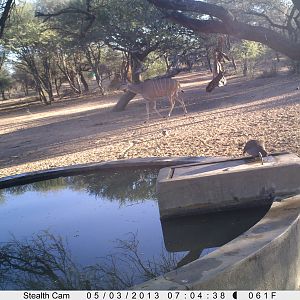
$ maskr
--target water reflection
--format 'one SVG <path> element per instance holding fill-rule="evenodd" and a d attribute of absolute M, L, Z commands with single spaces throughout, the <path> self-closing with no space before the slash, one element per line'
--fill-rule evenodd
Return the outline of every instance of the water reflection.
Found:
<path fill-rule="evenodd" d="M 0 206 L 3 202 L 4 204 L 5 198 L 5 196 L 3 190 L 0 190 Z"/>
<path fill-rule="evenodd" d="M 219 247 L 254 225 L 266 212 L 269 208 L 196 216 L 192 216 L 176 219 L 160 220 L 155 191 L 155 185 L 159 169 L 132 169 L 128 170 L 107 171 L 47 180 L 0 190 L 0 213 L 1 217 L 0 238 L 0 289 L 58 290 L 87 289 L 127 289 L 133 285 L 155 277 L 193 261 L 212 248 Z"/>
<path fill-rule="evenodd" d="M 119 254 L 113 254 L 101 259 L 97 263 L 87 266 L 82 266 L 74 262 L 71 253 L 63 239 L 48 232 L 37 235 L 34 235 L 31 239 L 21 242 L 15 239 L 0 247 L 0 287 L 2 290 L 9 289 L 52 290 L 87 290 L 91 289 L 100 290 L 106 289 L 113 290 L 129 288 L 135 284 L 153 278 L 171 270 L 175 267 L 178 260 L 176 255 L 167 253 L 163 251 L 159 259 L 151 259 L 145 260 L 139 249 L 139 242 L 133 233 L 130 239 L 118 241 Z"/>
<path fill-rule="evenodd" d="M 4 204 L 0 206 L 1 221 L 0 236 L 0 282 L 2 289 L 114 289 L 124 289 L 175 268 L 177 260 L 181 259 L 182 253 L 168 253 L 164 248 L 155 190 L 156 177 L 158 173 L 158 169 L 131 169 L 125 170 L 98 172 L 75 176 L 42 181 L 0 190 Z"/>
<path fill-rule="evenodd" d="M 102 290 L 106 289 L 110 290 L 127 289 L 138 283 L 151 279 L 182 266 L 200 257 L 202 252 L 206 249 L 219 247 L 233 239 L 252 226 L 267 212 L 269 207 L 250 210 L 230 212 L 180 218 L 161 221 L 165 246 L 157 249 L 152 258 L 145 258 L 140 248 L 140 242 L 137 234 L 131 233 L 127 240 L 115 240 L 115 249 L 111 249 L 111 254 L 99 258 L 92 264 L 84 266 L 76 262 L 72 256 L 72 252 L 67 243 L 62 237 L 46 232 L 33 236 L 25 241 L 21 241 L 14 238 L 0 246 L 0 289 L 59 290 L 87 290 L 91 289 Z"/>
<path fill-rule="evenodd" d="M 227 243 L 241 234 L 250 228 L 260 220 L 266 213 L 269 209 L 270 205 L 268 206 L 255 208 L 244 210 L 229 211 L 203 215 L 161 220 L 165 247 L 170 252 L 177 252 L 188 251 L 188 253 L 182 260 L 178 262 L 177 267 L 182 266 L 200 257 L 204 249 L 214 249 Z"/>
<path fill-rule="evenodd" d="M 92 195 L 99 197 L 104 197 L 111 201 L 116 200 L 120 202 L 120 204 L 126 200 L 136 201 L 155 198 L 155 185 L 159 169 L 150 168 L 152 169 L 138 169 L 107 171 L 98 172 L 81 175 L 66 177 L 62 177 L 48 180 L 40 181 L 29 184 L 11 187 L 0 191 L 0 203 L 5 201 L 5 194 L 21 195 L 22 194 L 29 191 L 42 192 L 59 191 L 67 188 L 76 191 L 84 191 Z"/>

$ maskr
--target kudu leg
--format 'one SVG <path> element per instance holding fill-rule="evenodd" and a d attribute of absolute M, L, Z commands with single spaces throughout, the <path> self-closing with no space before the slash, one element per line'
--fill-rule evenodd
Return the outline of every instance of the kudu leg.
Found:
<path fill-rule="evenodd" d="M 187 114 L 187 111 L 184 101 L 180 95 L 178 93 L 177 98 L 178 101 L 182 106 L 185 114 Z"/>
<path fill-rule="evenodd" d="M 146 104 L 147 118 L 145 122 L 144 123 L 148 122 L 150 118 L 150 102 L 153 102 L 150 100 L 146 100 Z M 156 101 L 154 101 L 153 104 L 153 108 L 158 115 L 163 118 L 163 116 L 157 109 L 156 105 Z"/>
<path fill-rule="evenodd" d="M 148 122 L 150 118 L 149 107 L 149 103 L 150 102 L 146 101 L 146 106 L 147 118 L 144 122 L 144 123 Z"/>
<path fill-rule="evenodd" d="M 169 101 L 171 105 L 170 111 L 169 112 L 168 117 L 170 117 L 175 105 L 175 102 L 174 95 L 170 95 L 172 96 L 169 96 Z"/>
<path fill-rule="evenodd" d="M 158 115 L 163 118 L 165 117 L 157 110 L 156 104 L 156 101 L 154 101 L 153 104 L 153 108 Z"/>

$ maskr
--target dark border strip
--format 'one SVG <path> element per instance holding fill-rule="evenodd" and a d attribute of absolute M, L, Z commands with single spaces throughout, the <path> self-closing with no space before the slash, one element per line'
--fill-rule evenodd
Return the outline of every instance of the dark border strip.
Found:
<path fill-rule="evenodd" d="M 116 169 L 148 167 L 148 168 L 167 167 L 175 165 L 204 162 L 208 159 L 211 160 L 211 158 L 205 157 L 150 157 L 148 158 L 139 158 L 120 160 L 75 165 L 70 166 L 38 171 L 31 172 L 14 175 L 0 178 L 0 189 L 6 188 L 19 185 L 28 184 L 33 182 L 51 179 L 59 177 L 63 177 L 82 174 L 83 173 L 87 173 L 95 171 Z"/>

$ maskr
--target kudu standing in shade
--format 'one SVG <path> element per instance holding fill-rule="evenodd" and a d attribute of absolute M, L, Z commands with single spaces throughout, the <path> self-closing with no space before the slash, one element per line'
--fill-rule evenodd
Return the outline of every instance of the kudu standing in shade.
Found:
<path fill-rule="evenodd" d="M 125 91 L 130 91 L 137 94 L 141 94 L 146 101 L 147 118 L 146 123 L 149 119 L 149 104 L 153 102 L 153 108 L 157 114 L 161 117 L 163 117 L 157 109 L 156 106 L 156 101 L 167 96 L 171 107 L 167 117 L 170 117 L 175 105 L 176 99 L 182 106 L 185 114 L 188 114 L 183 100 L 179 94 L 181 90 L 179 82 L 174 79 L 170 78 L 161 78 L 159 79 L 150 79 L 140 83 L 134 84 L 126 84 L 122 89 Z"/>

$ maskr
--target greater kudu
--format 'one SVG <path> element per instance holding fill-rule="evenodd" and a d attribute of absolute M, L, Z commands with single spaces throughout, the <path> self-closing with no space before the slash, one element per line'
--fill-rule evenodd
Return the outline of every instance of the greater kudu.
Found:
<path fill-rule="evenodd" d="M 170 117 L 175 105 L 176 100 L 182 105 L 185 115 L 187 112 L 184 102 L 179 93 L 181 90 L 179 82 L 177 80 L 170 78 L 161 78 L 159 79 L 150 79 L 140 83 L 132 84 L 126 84 L 122 86 L 122 89 L 126 91 L 130 91 L 137 94 L 141 94 L 146 101 L 147 118 L 146 123 L 149 119 L 149 103 L 153 103 L 153 108 L 157 114 L 161 117 L 163 117 L 157 109 L 156 106 L 156 101 L 162 98 L 167 97 L 170 103 L 170 110 L 167 117 Z"/>

